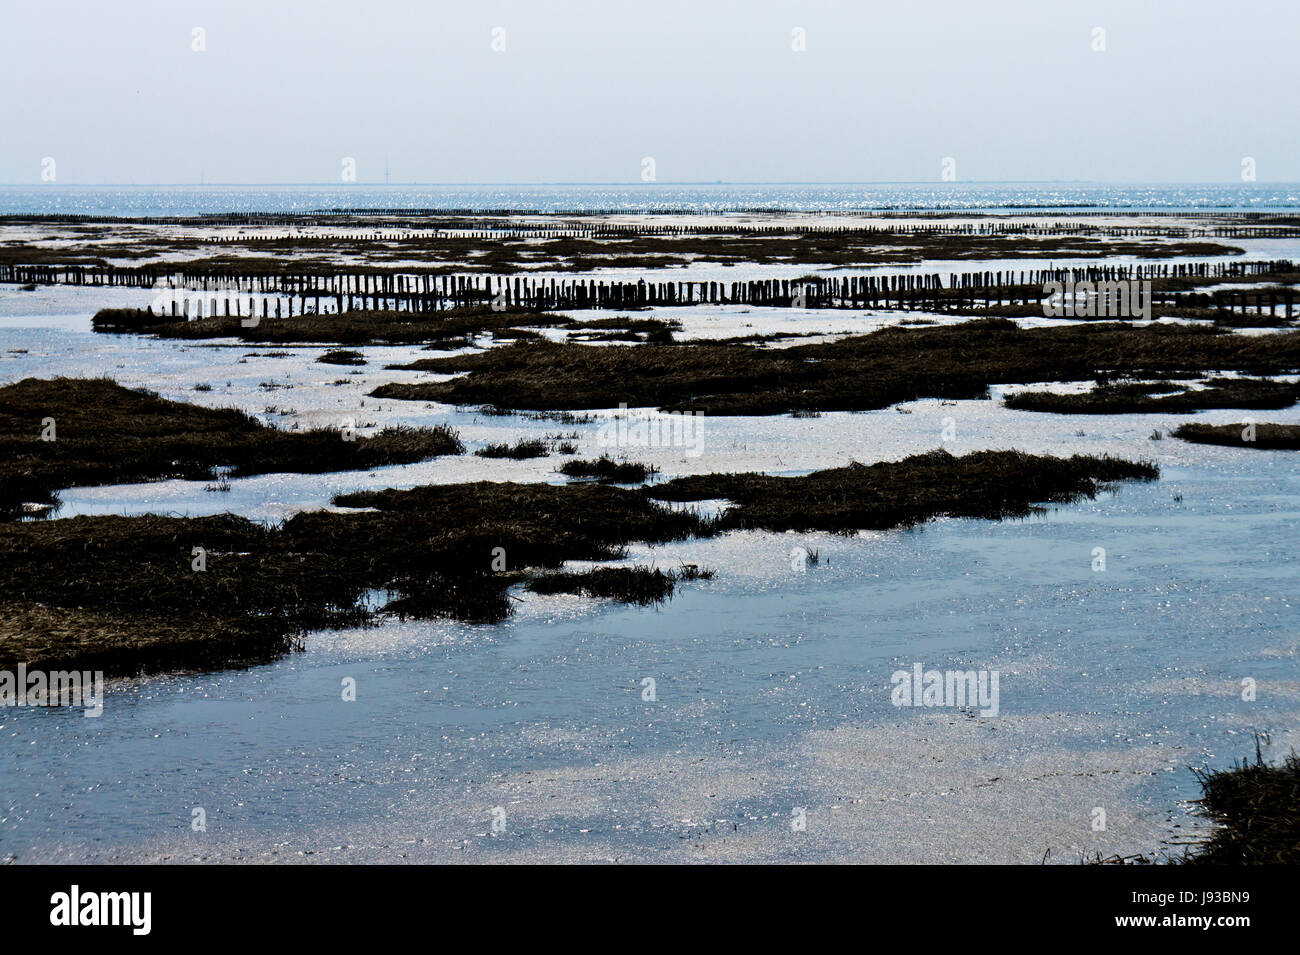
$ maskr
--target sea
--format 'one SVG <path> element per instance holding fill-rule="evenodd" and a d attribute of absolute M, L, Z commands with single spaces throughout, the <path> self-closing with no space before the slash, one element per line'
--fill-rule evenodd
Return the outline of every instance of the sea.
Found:
<path fill-rule="evenodd" d="M 455 211 L 574 212 L 671 212 L 687 214 L 761 211 L 846 213 L 863 212 L 899 213 L 919 211 L 1008 213 L 1023 212 L 1283 212 L 1300 208 L 1300 183 L 1202 183 L 1174 184 L 917 182 L 913 183 L 673 183 L 517 185 L 323 184 L 269 185 L 75 185 L 57 183 L 0 186 L 0 215 L 194 216 L 242 213 L 314 213 L 337 210 L 373 211 L 390 209 Z"/>

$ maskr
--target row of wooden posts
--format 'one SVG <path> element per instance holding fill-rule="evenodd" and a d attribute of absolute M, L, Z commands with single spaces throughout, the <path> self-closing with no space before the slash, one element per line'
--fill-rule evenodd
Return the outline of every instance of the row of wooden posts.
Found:
<path fill-rule="evenodd" d="M 222 315 L 244 317 L 260 315 L 264 318 L 344 312 L 360 308 L 418 313 L 425 312 L 424 304 L 417 300 L 380 298 L 342 297 L 335 300 L 333 309 L 325 308 L 329 300 L 299 298 L 296 310 L 293 297 L 241 296 L 229 293 L 206 298 L 203 293 L 192 293 L 150 306 L 155 315 L 189 320 Z M 1296 313 L 1296 295 L 1289 289 L 1281 293 L 1271 292 L 1218 290 L 1212 293 L 1153 292 L 1152 305 L 1214 308 L 1220 314 L 1263 315 L 1278 317 L 1278 308 L 1289 323 Z M 930 299 L 904 295 L 895 301 L 882 300 L 883 307 L 910 311 L 953 312 L 982 307 L 1040 303 L 1044 299 L 1025 288 L 971 290 L 962 294 Z M 1119 315 L 1118 302 L 1110 293 L 1097 292 L 1098 315 Z M 808 307 L 825 307 L 845 304 L 822 301 Z M 798 304 L 802 299 L 792 293 L 789 303 Z"/>
<path fill-rule="evenodd" d="M 190 301 L 195 302 L 194 315 L 215 314 L 218 301 L 226 300 L 225 313 L 243 314 L 240 300 L 246 296 L 267 315 L 295 315 L 363 309 L 430 313 L 471 305 L 491 305 L 504 309 L 602 309 L 739 304 L 763 307 L 948 309 L 1005 304 L 1032 304 L 1042 300 L 1046 283 L 1136 281 L 1185 278 L 1234 279 L 1294 273 L 1297 266 L 1288 259 L 1256 262 L 1227 262 L 1116 264 L 1025 270 L 994 270 L 954 273 L 874 273 L 744 281 L 658 281 L 475 274 L 439 275 L 386 272 L 363 273 L 258 275 L 158 272 L 145 267 L 116 269 L 94 266 L 0 266 L 0 282 L 151 288 L 159 292 L 152 307 L 157 313 L 190 316 Z M 1248 292 L 1235 290 L 1207 293 L 1171 288 L 1156 291 L 1155 304 L 1202 301 L 1231 310 L 1246 310 Z M 1273 297 L 1292 315 L 1292 292 L 1287 290 Z M 1263 311 L 1265 295 L 1254 294 L 1255 309 Z"/>

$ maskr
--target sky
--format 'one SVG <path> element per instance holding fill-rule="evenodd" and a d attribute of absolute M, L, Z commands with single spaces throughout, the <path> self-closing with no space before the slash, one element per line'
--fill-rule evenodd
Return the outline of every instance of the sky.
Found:
<path fill-rule="evenodd" d="M 648 157 L 659 182 L 921 182 L 941 179 L 945 164 L 958 181 L 1239 182 L 1248 156 L 1259 182 L 1300 182 L 1300 102 L 1294 70 L 1300 3 L 1262 0 L 1123 0 L 1119 2 L 932 0 L 688 0 L 314 0 L 94 0 L 0 0 L 0 183 L 119 184 L 341 182 L 352 159 L 357 182 L 438 183 L 639 182 Z"/>

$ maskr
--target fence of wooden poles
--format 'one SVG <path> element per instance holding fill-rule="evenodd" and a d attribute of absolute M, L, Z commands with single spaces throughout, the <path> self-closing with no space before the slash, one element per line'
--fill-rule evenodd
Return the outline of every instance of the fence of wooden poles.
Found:
<path fill-rule="evenodd" d="M 0 265 L 0 282 L 151 289 L 157 293 L 151 311 L 185 317 L 260 313 L 267 317 L 367 310 L 427 313 L 485 304 L 504 309 L 543 310 L 619 309 L 711 305 L 799 308 L 875 308 L 938 311 L 1041 303 L 1049 283 L 1102 283 L 1154 281 L 1153 305 L 1191 304 L 1231 312 L 1283 313 L 1292 318 L 1295 292 L 1289 287 L 1198 290 L 1178 287 L 1178 279 L 1233 280 L 1282 276 L 1293 282 L 1297 266 L 1289 260 L 1086 265 L 1048 269 L 810 275 L 798 278 L 737 281 L 618 280 L 583 277 L 474 274 L 427 274 L 390 271 L 342 272 L 331 274 L 253 274 L 175 271 L 156 268 L 67 265 Z"/>

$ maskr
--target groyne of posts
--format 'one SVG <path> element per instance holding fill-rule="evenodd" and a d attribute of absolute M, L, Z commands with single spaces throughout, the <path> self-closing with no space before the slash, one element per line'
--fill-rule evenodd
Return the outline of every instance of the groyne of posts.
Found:
<path fill-rule="evenodd" d="M 810 275 L 802 278 L 734 281 L 609 280 L 587 277 L 468 274 L 425 274 L 390 271 L 264 274 L 214 273 L 140 267 L 0 265 L 0 282 L 151 289 L 157 292 L 152 310 L 193 318 L 207 315 L 258 314 L 275 317 L 359 310 L 435 313 L 472 305 L 529 310 L 629 309 L 721 305 L 788 308 L 896 309 L 940 312 L 1004 305 L 1027 305 L 1042 302 L 1048 283 L 1106 283 L 1170 279 L 1237 280 L 1296 272 L 1296 266 L 1289 260 L 1230 262 L 1112 264 L 1043 269 Z M 1200 290 L 1155 287 L 1152 305 L 1194 304 L 1226 311 L 1293 315 L 1295 294 L 1292 288 Z"/>

